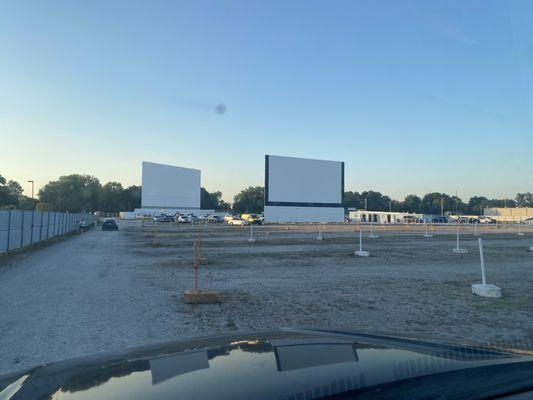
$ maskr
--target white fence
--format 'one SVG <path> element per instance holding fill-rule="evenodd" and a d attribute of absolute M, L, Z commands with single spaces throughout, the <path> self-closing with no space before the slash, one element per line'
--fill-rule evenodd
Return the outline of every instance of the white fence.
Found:
<path fill-rule="evenodd" d="M 90 214 L 82 213 L 72 214 L 68 213 L 41 211 L 5 210 L 0 210 L 0 253 L 4 253 L 13 250 L 21 248 L 60 235 L 77 230 L 77 222 L 83 219 L 88 227 L 95 222 L 95 216 Z"/>

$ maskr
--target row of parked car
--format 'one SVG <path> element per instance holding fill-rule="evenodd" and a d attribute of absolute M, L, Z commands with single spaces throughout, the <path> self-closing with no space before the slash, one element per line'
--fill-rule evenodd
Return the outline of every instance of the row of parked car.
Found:
<path fill-rule="evenodd" d="M 182 214 L 177 213 L 173 216 L 163 214 L 153 217 L 153 221 L 157 223 L 168 223 L 172 222 L 181 223 L 198 223 L 202 222 L 213 223 L 221 223 L 225 222 L 229 225 L 238 225 L 263 224 L 264 220 L 264 216 L 261 214 L 248 214 L 248 213 L 239 215 L 229 214 L 222 216 L 214 214 L 210 215 L 197 216 L 193 214 L 182 215 Z"/>
<path fill-rule="evenodd" d="M 446 216 L 436 216 L 431 218 L 431 220 L 427 220 L 411 215 L 407 215 L 409 216 L 404 216 L 404 222 L 409 223 L 430 223 L 455 223 L 459 222 L 461 224 L 493 224 L 497 221 L 490 217 L 484 216 L 474 217 L 462 216 L 457 218 L 453 218 Z"/>

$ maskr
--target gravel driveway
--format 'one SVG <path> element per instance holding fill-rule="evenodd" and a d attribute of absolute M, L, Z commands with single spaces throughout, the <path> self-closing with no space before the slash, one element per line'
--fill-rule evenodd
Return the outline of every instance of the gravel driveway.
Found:
<path fill-rule="evenodd" d="M 379 239 L 364 241 L 373 256 L 366 259 L 352 256 L 357 242 L 353 227 L 327 228 L 324 241 L 317 242 L 313 227 L 294 229 L 263 227 L 256 229 L 260 241 L 252 244 L 246 241 L 249 231 L 240 227 L 213 226 L 202 230 L 202 253 L 206 260 L 201 268 L 200 282 L 202 286 L 224 291 L 224 304 L 197 306 L 181 303 L 181 293 L 192 285 L 192 240 L 200 234 L 198 227 L 139 227 L 137 223 L 123 221 L 118 232 L 92 231 L 43 248 L 0 261 L 0 373 L 81 355 L 173 339 L 239 330 L 291 326 L 347 327 L 363 330 L 482 342 L 504 342 L 530 339 L 533 335 L 533 254 L 525 251 L 532 241 L 533 232 L 520 239 L 509 232 L 484 234 L 488 280 L 503 287 L 503 299 L 483 299 L 470 294 L 470 284 L 480 280 L 476 240 L 472 234 L 463 236 L 470 254 L 452 255 L 455 237 L 452 233 L 438 234 L 432 239 L 422 238 L 420 231 L 382 232 Z"/>

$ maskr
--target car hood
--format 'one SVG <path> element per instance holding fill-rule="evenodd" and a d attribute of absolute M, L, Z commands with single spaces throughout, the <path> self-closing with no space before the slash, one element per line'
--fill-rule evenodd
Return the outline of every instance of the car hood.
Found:
<path fill-rule="evenodd" d="M 108 353 L 48 364 L 0 378 L 0 399 L 38 399 L 43 398 L 66 399 L 148 399 L 209 398 L 233 399 L 242 398 L 264 399 L 279 398 L 319 398 L 332 395 L 363 398 L 393 398 L 404 397 L 407 389 L 411 398 L 432 398 L 436 392 L 440 398 L 449 398 L 451 393 L 461 397 L 479 382 L 485 391 L 475 390 L 473 398 L 489 397 L 511 388 L 505 379 L 511 380 L 520 391 L 530 387 L 533 368 L 532 357 L 494 349 L 460 346 L 386 336 L 365 334 L 349 331 L 283 329 L 273 331 L 249 332 L 227 336 L 211 337 L 146 346 L 117 353 Z"/>

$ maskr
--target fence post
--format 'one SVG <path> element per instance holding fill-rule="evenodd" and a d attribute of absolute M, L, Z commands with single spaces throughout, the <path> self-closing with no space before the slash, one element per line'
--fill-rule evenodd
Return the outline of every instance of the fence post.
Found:
<path fill-rule="evenodd" d="M 24 210 L 22 210 L 21 227 L 21 239 L 20 248 L 22 248 L 24 243 L 24 220 L 25 214 Z"/>
<path fill-rule="evenodd" d="M 33 244 L 33 240 L 34 222 L 34 218 L 35 212 L 36 211 L 32 210 L 31 228 L 30 243 L 31 244 Z"/>
<path fill-rule="evenodd" d="M 6 253 L 9 252 L 10 245 L 11 227 L 11 215 L 12 211 L 10 210 L 9 209 L 8 215 L 8 219 L 7 236 L 7 244 Z"/>
<path fill-rule="evenodd" d="M 47 226 L 47 232 L 46 239 L 50 238 L 49 237 L 50 223 L 50 211 L 48 211 Z"/>
<path fill-rule="evenodd" d="M 42 232 L 43 220 L 43 216 L 44 212 L 42 211 L 40 211 L 40 221 L 39 238 L 39 243 L 42 239 Z"/>

